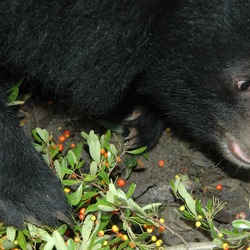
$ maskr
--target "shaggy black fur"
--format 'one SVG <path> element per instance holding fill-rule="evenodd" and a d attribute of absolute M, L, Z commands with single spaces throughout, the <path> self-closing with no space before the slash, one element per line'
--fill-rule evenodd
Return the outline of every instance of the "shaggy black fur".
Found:
<path fill-rule="evenodd" d="M 250 60 L 250 2 L 245 0 L 204 1 L 200 0 L 75 0 L 2 0 L 0 4 L 0 59 L 0 132 L 1 136 L 0 147 L 0 220 L 10 225 L 21 226 L 25 220 L 40 224 L 55 225 L 59 220 L 70 223 L 69 210 L 59 184 L 56 179 L 29 142 L 20 128 L 15 114 L 5 106 L 6 99 L 5 93 L 12 83 L 24 77 L 27 85 L 65 97 L 66 102 L 79 108 L 79 111 L 88 112 L 99 118 L 124 118 L 125 131 L 133 131 L 125 137 L 133 146 L 147 145 L 152 148 L 157 142 L 166 122 L 178 123 L 186 129 L 190 137 L 209 143 L 221 151 L 224 157 L 241 166 L 250 167 L 250 114 L 249 110 Z"/>

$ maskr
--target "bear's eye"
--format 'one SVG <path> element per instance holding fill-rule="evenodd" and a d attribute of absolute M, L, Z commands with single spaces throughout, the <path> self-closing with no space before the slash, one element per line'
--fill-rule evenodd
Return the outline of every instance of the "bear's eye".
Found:
<path fill-rule="evenodd" d="M 240 90 L 245 91 L 249 89 L 250 91 L 250 80 L 241 80 L 243 81 L 239 81 L 238 80 L 237 85 Z"/>

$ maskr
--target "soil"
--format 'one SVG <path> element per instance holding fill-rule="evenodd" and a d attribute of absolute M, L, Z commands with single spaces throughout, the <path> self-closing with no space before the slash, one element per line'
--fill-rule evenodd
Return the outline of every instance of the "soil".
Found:
<path fill-rule="evenodd" d="M 249 219 L 249 213 L 250 173 L 240 168 L 233 167 L 223 159 L 211 160 L 203 154 L 210 152 L 203 149 L 203 153 L 197 149 L 200 145 L 189 143 L 174 135 L 175 127 L 169 132 L 165 131 L 156 147 L 148 153 L 149 161 L 142 157 L 139 158 L 140 166 L 134 169 L 127 181 L 126 188 L 131 183 L 136 183 L 136 190 L 134 196 L 137 202 L 142 205 L 154 202 L 161 202 L 164 208 L 160 215 L 165 219 L 165 223 L 173 230 L 179 234 L 188 242 L 196 242 L 211 241 L 211 236 L 202 230 L 195 229 L 194 223 L 188 223 L 181 219 L 173 209 L 177 209 L 181 204 L 174 197 L 170 189 L 169 183 L 170 179 L 174 180 L 177 174 L 187 175 L 190 179 L 186 183 L 187 188 L 192 192 L 193 197 L 201 199 L 205 202 L 209 199 L 216 197 L 227 204 L 223 210 L 216 216 L 216 225 L 220 228 L 228 228 L 232 222 L 240 212 L 246 213 L 246 219 Z M 24 129 L 28 137 L 32 139 L 31 130 L 37 127 L 45 128 L 52 134 L 54 138 L 58 138 L 62 130 L 69 130 L 72 134 L 68 143 L 82 141 L 80 134 L 81 130 L 87 132 L 91 129 L 103 133 L 107 130 L 101 127 L 95 122 L 88 119 L 80 114 L 75 114 L 74 110 L 67 108 L 61 103 L 52 102 L 50 105 L 45 101 L 32 97 L 20 108 L 18 112 L 21 116 Z M 167 246 L 177 245 L 182 243 L 181 239 L 168 231 L 165 231 L 164 238 L 164 244 Z M 117 174 L 125 177 L 125 169 L 121 168 Z M 162 167 L 158 166 L 158 160 L 164 160 L 166 164 Z M 222 190 L 218 191 L 215 187 L 219 183 L 223 186 Z M 83 157 L 88 157 L 87 151 Z"/>

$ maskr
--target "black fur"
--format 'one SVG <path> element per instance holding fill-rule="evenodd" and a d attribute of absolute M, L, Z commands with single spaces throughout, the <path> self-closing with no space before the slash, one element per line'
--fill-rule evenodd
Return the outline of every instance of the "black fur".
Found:
<path fill-rule="evenodd" d="M 19 126 L 16 117 L 5 105 L 5 93 L 12 83 L 24 77 L 27 85 L 65 97 L 68 103 L 79 108 L 79 111 L 91 113 L 97 118 L 124 118 L 125 131 L 132 131 L 126 138 L 132 147 L 146 144 L 150 148 L 156 144 L 165 124 L 169 122 L 181 124 L 187 131 L 190 137 L 213 145 L 228 159 L 237 165 L 250 167 L 249 91 L 240 89 L 241 83 L 250 81 L 250 43 L 249 18 L 250 2 L 245 0 L 204 1 L 149 0 L 70 0 L 38 1 L 30 0 L 3 0 L 0 4 L 0 59 L 0 135 L 0 181 L 1 188 L 0 201 L 0 219 L 10 225 L 21 226 L 24 221 L 54 225 L 60 220 L 70 223 L 70 217 L 66 203 L 57 180 L 32 147 Z M 140 109 L 137 113 L 133 109 Z"/>

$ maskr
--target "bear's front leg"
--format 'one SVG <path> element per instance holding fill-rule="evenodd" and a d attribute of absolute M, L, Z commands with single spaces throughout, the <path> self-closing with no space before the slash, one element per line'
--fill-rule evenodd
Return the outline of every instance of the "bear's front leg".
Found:
<path fill-rule="evenodd" d="M 11 225 L 17 227 L 22 227 L 26 221 L 39 225 L 45 225 L 54 226 L 64 222 L 68 224 L 72 223 L 68 205 L 60 184 L 57 178 L 52 171 L 43 160 L 41 156 L 37 153 L 19 125 L 18 120 L 15 114 L 5 106 L 4 96 L 0 94 L 0 181 L 0 221 L 7 225 Z"/>

